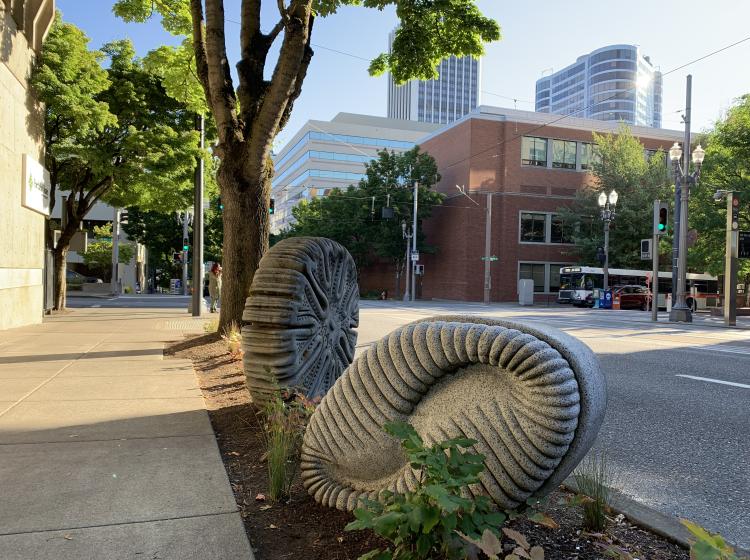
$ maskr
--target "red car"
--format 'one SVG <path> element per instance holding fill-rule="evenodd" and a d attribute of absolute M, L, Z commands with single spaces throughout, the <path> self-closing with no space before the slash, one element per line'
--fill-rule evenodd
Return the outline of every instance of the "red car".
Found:
<path fill-rule="evenodd" d="M 644 311 L 649 309 L 650 292 L 648 288 L 638 285 L 627 285 L 627 286 L 614 287 L 613 294 L 615 297 L 619 297 L 621 309 L 639 309 Z"/>

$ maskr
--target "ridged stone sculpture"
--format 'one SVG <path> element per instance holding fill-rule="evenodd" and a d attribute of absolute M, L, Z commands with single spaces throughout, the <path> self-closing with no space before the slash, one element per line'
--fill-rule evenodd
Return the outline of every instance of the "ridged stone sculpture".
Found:
<path fill-rule="evenodd" d="M 502 508 L 514 508 L 530 497 L 544 495 L 557 487 L 576 466 L 593 443 L 603 418 L 606 404 L 605 382 L 596 358 L 587 347 L 575 339 L 554 329 L 537 328 L 515 322 L 474 317 L 437 317 L 399 328 L 364 351 L 335 383 L 313 415 L 304 435 L 301 474 L 306 489 L 320 503 L 343 510 L 353 510 L 361 497 L 375 499 L 383 489 L 399 492 L 414 488 L 416 479 L 397 441 L 381 430 L 385 421 L 409 421 L 428 444 L 463 435 L 478 441 L 475 449 L 486 457 L 480 484 L 470 489 L 473 494 L 487 494 Z"/>
<path fill-rule="evenodd" d="M 326 238 L 300 237 L 285 239 L 275 245 L 264 255 L 255 274 L 243 316 L 246 323 L 242 330 L 245 374 L 248 388 L 255 402 L 262 404 L 277 387 L 297 387 L 310 397 L 324 395 L 353 359 L 357 336 L 359 296 L 355 263 L 347 250 L 338 243 Z"/>

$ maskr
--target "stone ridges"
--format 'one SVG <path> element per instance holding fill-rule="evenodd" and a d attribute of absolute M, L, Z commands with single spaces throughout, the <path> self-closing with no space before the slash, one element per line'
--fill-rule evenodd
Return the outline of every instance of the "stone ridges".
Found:
<path fill-rule="evenodd" d="M 519 324 L 492 325 L 469 321 L 474 317 L 423 320 L 393 331 L 358 357 L 325 397 L 306 430 L 302 456 L 302 476 L 304 484 L 317 501 L 341 509 L 354 509 L 360 496 L 374 498 L 383 489 L 403 491 L 414 486 L 416 480 L 397 443 L 382 431 L 383 422 L 398 420 L 409 421 L 428 443 L 462 435 L 478 440 L 477 450 L 485 455 L 487 468 L 479 485 L 472 492 L 489 494 L 501 507 L 513 508 L 530 496 L 546 492 L 547 481 L 566 477 L 570 461 L 565 460 L 576 440 L 582 409 L 589 410 L 588 422 L 599 417 L 590 413 L 605 401 L 587 402 L 591 391 L 582 392 L 577 381 L 583 376 L 601 376 L 597 363 L 582 355 L 571 362 L 550 333 L 542 334 Z M 591 354 L 585 346 L 575 346 L 571 355 Z M 577 442 L 575 450 L 594 441 Z M 590 370 L 574 372 L 575 366 L 584 366 Z"/>
<path fill-rule="evenodd" d="M 255 275 L 243 316 L 247 324 L 243 328 L 244 366 L 249 390 L 256 401 L 262 401 L 277 387 L 293 386 L 302 388 L 310 396 L 323 395 L 353 359 L 357 336 L 355 329 L 358 325 L 358 291 L 356 269 L 352 256 L 340 244 L 325 238 L 300 237 L 283 240 L 270 249 L 263 258 Z"/>

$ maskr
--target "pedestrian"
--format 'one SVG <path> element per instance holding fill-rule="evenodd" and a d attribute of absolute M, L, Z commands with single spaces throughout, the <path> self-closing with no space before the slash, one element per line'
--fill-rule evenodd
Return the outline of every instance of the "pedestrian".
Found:
<path fill-rule="evenodd" d="M 222 266 L 218 263 L 214 263 L 211 268 L 208 275 L 209 277 L 209 294 L 211 303 L 210 306 L 210 312 L 215 313 L 217 309 L 217 305 L 221 296 L 222 280 L 221 276 L 222 272 Z"/>

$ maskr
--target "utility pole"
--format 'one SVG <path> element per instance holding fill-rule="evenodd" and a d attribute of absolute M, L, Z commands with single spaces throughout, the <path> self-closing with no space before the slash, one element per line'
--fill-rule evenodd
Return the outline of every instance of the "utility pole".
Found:
<path fill-rule="evenodd" d="M 418 182 L 414 181 L 413 208 L 413 216 L 412 239 L 412 255 L 417 254 L 417 222 L 418 200 Z M 417 260 L 410 260 L 411 270 L 411 301 L 416 301 L 416 268 Z"/>
<path fill-rule="evenodd" d="M 487 193 L 486 198 L 486 213 L 485 236 L 484 282 L 484 297 L 483 302 L 486 306 L 490 303 L 491 291 L 491 245 L 492 199 L 492 193 Z"/>
<path fill-rule="evenodd" d="M 120 211 L 118 208 L 114 208 L 112 232 L 112 279 L 111 286 L 113 296 L 119 296 L 119 277 L 118 273 L 119 261 L 119 241 L 120 219 Z"/>
<path fill-rule="evenodd" d="M 670 321 L 681 322 L 692 322 L 692 314 L 686 302 L 687 282 L 686 276 L 687 268 L 687 251 L 688 207 L 691 187 L 696 186 L 699 179 L 701 166 L 706 152 L 698 145 L 692 153 L 692 160 L 696 169 L 690 173 L 690 163 L 691 159 L 690 146 L 691 96 L 692 77 L 688 74 L 687 83 L 684 150 L 676 142 L 669 152 L 673 164 L 676 186 L 680 191 L 679 229 L 675 229 L 675 235 L 679 235 L 679 248 L 677 268 L 677 279 L 676 290 L 674 283 L 674 268 L 673 272 L 673 304 L 670 313 Z M 684 162 L 681 166 L 680 160 L 684 154 Z"/>
<path fill-rule="evenodd" d="M 201 317 L 203 308 L 203 260 L 204 256 L 203 249 L 203 209 L 204 187 L 204 162 L 202 156 L 197 159 L 195 174 L 193 225 L 193 282 L 192 305 L 192 316 Z M 203 114 L 196 116 L 196 128 L 200 133 L 199 148 L 204 149 L 205 140 L 204 119 Z"/>

